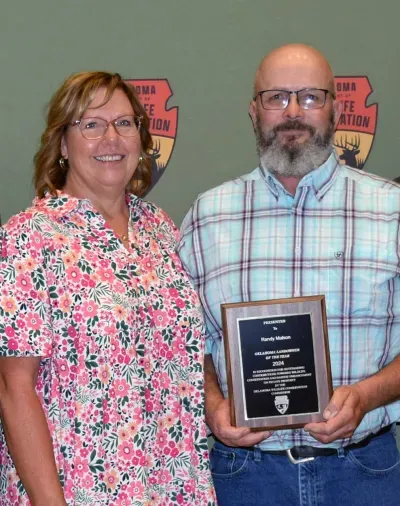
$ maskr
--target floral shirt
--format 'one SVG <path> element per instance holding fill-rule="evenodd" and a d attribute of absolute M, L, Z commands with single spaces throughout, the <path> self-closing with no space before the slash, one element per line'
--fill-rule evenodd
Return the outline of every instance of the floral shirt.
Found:
<path fill-rule="evenodd" d="M 127 196 L 130 213 L 130 251 L 127 250 L 88 200 L 79 200 L 61 193 L 34 200 L 31 208 L 11 218 L 4 228 L 0 269 L 0 356 L 41 356 L 36 389 L 45 413 L 52 438 L 56 463 L 68 505 L 113 505 L 128 506 L 183 505 L 216 505 L 209 469 L 208 451 L 204 418 L 203 380 L 203 322 L 198 299 L 176 253 L 177 231 L 168 216 L 158 208 L 132 195 Z M 2 506 L 29 505 L 29 501 L 8 452 L 3 433 L 0 429 L 0 502 Z"/>

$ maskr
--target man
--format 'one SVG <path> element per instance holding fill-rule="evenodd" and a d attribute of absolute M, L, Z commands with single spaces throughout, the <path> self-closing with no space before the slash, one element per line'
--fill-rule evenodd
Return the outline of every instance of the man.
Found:
<path fill-rule="evenodd" d="M 253 98 L 249 110 L 256 136 L 260 167 L 249 174 L 209 191 L 199 197 L 185 218 L 179 247 L 181 258 L 192 276 L 204 306 L 207 328 L 206 376 L 205 381 L 207 422 L 216 440 L 210 456 L 220 506 L 263 505 L 399 505 L 400 489 L 400 459 L 391 427 L 400 416 L 400 301 L 399 234 L 400 188 L 385 180 L 339 164 L 333 149 L 333 135 L 341 113 L 341 104 L 335 100 L 334 78 L 330 67 L 322 55 L 310 47 L 297 44 L 278 48 L 264 58 L 256 73 Z M 308 424 L 302 429 L 255 433 L 244 427 L 233 427 L 230 421 L 220 308 L 221 303 L 250 301 L 322 294 L 326 297 L 334 394 L 324 412 L 324 422 Z M 289 448 L 298 465 L 291 462 L 286 453 Z"/>

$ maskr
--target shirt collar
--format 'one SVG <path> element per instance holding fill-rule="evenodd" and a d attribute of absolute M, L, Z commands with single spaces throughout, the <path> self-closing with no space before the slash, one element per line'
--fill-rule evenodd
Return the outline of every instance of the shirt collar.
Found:
<path fill-rule="evenodd" d="M 75 212 L 84 214 L 87 211 L 94 211 L 93 205 L 89 199 L 79 199 L 62 192 L 61 190 L 57 190 L 57 195 L 53 195 L 48 193 L 42 198 L 35 197 L 33 204 L 37 209 L 54 218 L 55 219 L 60 219 L 69 215 Z M 129 207 L 130 216 L 139 200 L 139 198 L 131 193 L 126 193 L 126 201 Z"/>
<path fill-rule="evenodd" d="M 301 179 L 298 185 L 300 187 L 308 186 L 312 187 L 315 193 L 317 200 L 321 200 L 333 183 L 340 165 L 336 152 L 333 148 L 332 153 L 324 163 L 316 169 L 312 171 Z M 271 171 L 260 168 L 259 169 L 262 177 L 266 183 L 268 188 L 272 192 L 277 200 L 280 192 L 286 192 L 286 191 L 282 184 Z"/>

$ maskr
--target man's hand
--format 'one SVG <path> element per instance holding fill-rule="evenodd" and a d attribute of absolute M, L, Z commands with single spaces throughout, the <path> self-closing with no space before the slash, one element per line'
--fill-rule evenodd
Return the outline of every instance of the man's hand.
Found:
<path fill-rule="evenodd" d="M 270 436 L 273 432 L 261 432 L 251 433 L 249 427 L 235 427 L 231 425 L 230 416 L 229 401 L 223 398 L 213 411 L 213 412 L 208 415 L 207 420 L 209 426 L 216 438 L 218 439 L 226 445 L 232 447 L 248 447 L 257 444 Z"/>
<path fill-rule="evenodd" d="M 317 423 L 309 423 L 303 429 L 311 434 L 310 435 L 322 443 L 329 443 L 339 439 L 350 437 L 358 426 L 368 410 L 365 395 L 359 384 L 343 386 L 336 389 L 328 405 L 323 414 L 326 421 Z"/>

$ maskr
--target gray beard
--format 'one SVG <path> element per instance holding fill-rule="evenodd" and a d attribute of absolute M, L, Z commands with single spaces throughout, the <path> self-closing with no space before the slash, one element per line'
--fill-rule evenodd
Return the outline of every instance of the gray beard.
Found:
<path fill-rule="evenodd" d="M 334 120 L 332 115 L 329 126 L 325 132 L 321 134 L 317 133 L 315 128 L 296 120 L 292 121 L 287 121 L 273 128 L 265 134 L 262 129 L 259 117 L 257 119 L 255 130 L 257 149 L 260 161 L 260 165 L 264 170 L 268 170 L 279 176 L 302 178 L 309 173 L 323 164 L 327 159 L 331 153 L 334 135 Z M 297 144 L 295 140 L 282 145 L 278 138 L 278 132 L 291 129 L 306 130 L 310 132 L 310 138 L 302 144 Z"/>

